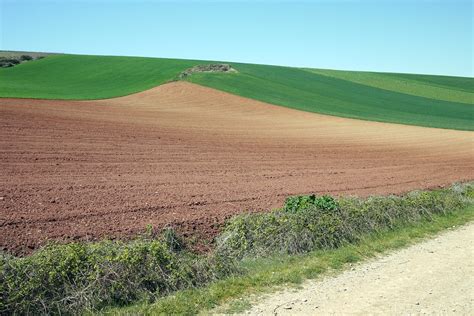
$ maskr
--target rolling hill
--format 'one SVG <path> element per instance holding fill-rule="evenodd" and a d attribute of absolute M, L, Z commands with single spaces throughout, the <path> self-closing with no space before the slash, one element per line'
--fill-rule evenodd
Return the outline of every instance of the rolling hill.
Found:
<path fill-rule="evenodd" d="M 0 69 L 0 97 L 52 99 L 77 100 L 87 100 L 111 98 L 130 94 L 146 90 L 164 83 L 172 79 L 182 71 L 199 63 L 198 61 L 150 58 L 130 57 L 74 55 L 58 55 L 22 64 L 11 68 Z"/>
<path fill-rule="evenodd" d="M 343 117 L 422 126 L 463 130 L 474 130 L 474 78 L 422 75 L 399 74 L 308 69 L 263 65 L 231 63 L 238 73 L 196 73 L 186 78 L 190 82 L 276 105 L 307 111 Z M 58 55 L 10 68 L 0 70 L 0 97 L 56 99 L 101 99 L 122 96 L 145 90 L 176 79 L 179 73 L 195 65 L 210 63 L 205 61 L 131 57 L 87 56 L 77 55 Z"/>

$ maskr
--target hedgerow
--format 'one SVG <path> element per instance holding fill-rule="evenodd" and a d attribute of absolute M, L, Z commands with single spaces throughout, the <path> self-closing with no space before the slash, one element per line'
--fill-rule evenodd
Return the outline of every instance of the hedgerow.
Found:
<path fill-rule="evenodd" d="M 283 208 L 269 213 L 247 214 L 239 215 L 230 220 L 217 240 L 217 248 L 219 253 L 238 258 L 247 257 L 259 257 L 278 253 L 293 254 L 306 252 L 318 249 L 327 249 L 339 247 L 343 244 L 357 241 L 368 233 L 373 233 L 430 218 L 434 214 L 445 214 L 462 208 L 472 202 L 473 184 L 464 184 L 441 190 L 412 192 L 404 196 L 372 197 L 364 199 L 354 197 L 334 199 L 328 196 L 301 196 L 288 198 Z"/>
<path fill-rule="evenodd" d="M 0 252 L 0 314 L 79 314 L 85 311 L 96 311 L 107 306 L 119 306 L 138 301 L 151 301 L 178 290 L 196 287 L 243 272 L 239 267 L 238 260 L 245 257 L 254 258 L 282 253 L 289 254 L 303 253 L 314 250 L 336 248 L 347 243 L 356 242 L 369 234 L 428 219 L 437 214 L 449 214 L 472 204 L 474 200 L 474 184 L 464 184 L 441 190 L 412 192 L 404 196 L 372 197 L 364 199 L 353 197 L 336 199 L 329 196 L 306 195 L 288 198 L 283 208 L 268 213 L 244 214 L 231 219 L 216 240 L 216 247 L 212 253 L 205 255 L 197 255 L 186 248 L 183 240 L 171 229 L 164 230 L 159 238 L 144 236 L 132 241 L 105 241 L 94 243 L 51 244 L 26 257 L 16 257 Z"/>
<path fill-rule="evenodd" d="M 62 245 L 50 245 L 27 257 L 19 258 L 4 254 L 0 256 L 0 314 L 76 314 L 86 310 L 96 310 L 109 305 L 122 305 L 139 300 L 149 301 L 177 290 L 198 286 L 223 277 L 233 272 L 234 266 L 231 260 L 216 255 L 198 256 L 183 250 L 175 250 L 182 248 L 168 231 L 167 240 L 151 240 L 141 238 L 131 242 L 107 241 L 96 243 L 74 243 Z"/>

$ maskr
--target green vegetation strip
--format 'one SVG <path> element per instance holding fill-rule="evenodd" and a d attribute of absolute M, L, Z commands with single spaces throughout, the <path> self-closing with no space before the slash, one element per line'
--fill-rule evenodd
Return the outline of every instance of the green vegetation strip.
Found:
<path fill-rule="evenodd" d="M 474 130 L 474 98 L 474 79 L 437 76 L 424 76 L 397 75 L 390 81 L 386 80 L 384 85 L 377 85 L 373 83 L 379 81 L 379 75 L 365 75 L 367 80 L 355 80 L 360 73 L 348 71 L 343 78 L 296 68 L 231 63 L 238 73 L 226 74 L 196 73 L 186 79 L 192 82 L 242 96 L 269 103 L 305 111 L 357 119 L 461 130 Z M 401 85 L 410 85 L 408 89 L 400 89 Z M 434 90 L 441 87 L 443 92 L 435 93 Z M 411 86 L 417 77 L 418 84 Z"/>
<path fill-rule="evenodd" d="M 448 101 L 472 104 L 474 100 L 474 93 L 471 88 L 473 84 L 472 78 L 466 78 L 442 76 L 407 74 L 364 72 L 318 69 L 305 69 L 308 71 L 314 73 L 345 80 L 365 85 L 387 90 L 399 92 L 411 95 Z"/>
<path fill-rule="evenodd" d="M 184 80 L 261 101 L 300 110 L 337 116 L 367 120 L 462 130 L 474 130 L 474 78 L 400 74 L 391 74 L 310 69 L 236 63 L 229 63 L 238 72 L 226 73 L 193 73 Z M 209 61 L 130 57 L 69 55 L 54 55 L 10 68 L 0 69 L 0 97 L 55 99 L 100 99 L 122 96 L 145 90 L 170 81 L 177 80 L 182 72 L 197 65 L 208 65 Z"/>
<path fill-rule="evenodd" d="M 197 61 L 133 57 L 97 56 L 75 55 L 55 55 L 13 67 L 0 70 L 0 97 L 83 100 L 101 99 L 122 96 L 146 90 L 162 84 L 174 79 L 181 72 L 197 64 Z"/>
<path fill-rule="evenodd" d="M 458 184 L 448 189 L 414 192 L 404 196 L 372 197 L 367 199 L 300 196 L 288 198 L 283 208 L 265 214 L 243 214 L 231 219 L 217 239 L 215 251 L 206 255 L 196 255 L 184 247 L 185 243 L 170 229 L 164 231 L 159 238 L 144 237 L 131 242 L 107 241 L 96 243 L 75 243 L 64 245 L 51 245 L 38 251 L 29 257 L 20 258 L 2 254 L 0 258 L 0 314 L 76 313 L 100 311 L 109 306 L 123 306 L 138 301 L 139 305 L 114 310 L 129 313 L 192 313 L 215 306 L 240 295 L 263 289 L 271 285 L 300 281 L 304 278 L 313 277 L 330 268 L 341 268 L 344 263 L 357 261 L 386 249 L 406 244 L 409 240 L 397 236 L 417 237 L 439 230 L 448 224 L 465 222 L 473 218 L 474 185 L 470 184 Z M 297 261 L 301 267 L 294 266 Z"/>
<path fill-rule="evenodd" d="M 51 245 L 40 250 L 30 256 L 22 258 L 13 257 L 6 254 L 0 254 L 0 315 L 9 314 L 78 314 L 85 311 L 92 311 L 111 305 L 123 305 L 139 300 L 150 301 L 177 290 L 201 286 L 212 280 L 222 279 L 234 271 L 234 263 L 230 260 L 217 255 L 199 256 L 183 249 L 181 241 L 172 230 L 165 230 L 160 238 L 156 239 L 145 237 L 129 242 L 107 241 L 96 243 L 72 243 L 64 245 Z"/>
<path fill-rule="evenodd" d="M 314 279 L 326 273 L 333 272 L 344 269 L 348 265 L 369 259 L 392 250 L 407 246 L 450 228 L 459 226 L 474 220 L 474 206 L 469 207 L 446 215 L 436 215 L 428 219 L 391 230 L 387 229 L 377 233 L 369 234 L 356 244 L 349 244 L 336 249 L 315 251 L 300 255 L 282 255 L 265 258 L 243 260 L 240 267 L 246 271 L 245 275 L 229 278 L 215 282 L 205 287 L 180 291 L 171 296 L 160 299 L 155 304 L 140 303 L 129 307 L 108 309 L 100 314 L 129 315 L 177 314 L 190 315 L 217 309 L 223 313 L 241 313 L 252 306 L 248 296 L 271 292 L 284 285 L 297 286 L 307 279 Z"/>

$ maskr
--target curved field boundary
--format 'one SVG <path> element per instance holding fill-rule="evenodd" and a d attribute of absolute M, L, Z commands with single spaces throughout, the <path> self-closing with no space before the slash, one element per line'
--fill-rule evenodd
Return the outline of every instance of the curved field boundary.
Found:
<path fill-rule="evenodd" d="M 286 196 L 305 193 L 355 194 L 362 195 L 400 193 L 419 188 L 429 188 L 474 178 L 473 133 L 362 121 L 321 115 L 275 106 L 185 82 L 174 82 L 126 97 L 95 101 L 63 101 L 16 99 L 0 99 L 0 166 L 2 173 L 0 182 L 0 247 L 19 253 L 30 251 L 49 240 L 92 240 L 105 237 L 126 238 L 144 231 L 147 225 L 158 227 L 172 225 L 185 234 L 208 240 L 214 236 L 226 218 L 244 210 L 261 211 L 281 206 Z"/>
<path fill-rule="evenodd" d="M 203 62 L 187 60 L 153 58 L 105 56 L 71 55 L 56 55 L 16 66 L 11 68 L 0 69 L 0 97 L 30 98 L 43 99 L 84 100 L 105 99 L 137 93 L 160 85 L 172 80 L 182 71 Z"/>
<path fill-rule="evenodd" d="M 318 74 L 345 80 L 377 88 L 428 98 L 454 102 L 464 103 L 473 105 L 474 99 L 474 92 L 472 88 L 474 83 L 472 78 L 467 78 L 438 76 L 407 74 L 385 73 L 345 71 L 320 69 L 306 69 L 307 71 Z"/>
<path fill-rule="evenodd" d="M 259 101 L 315 113 L 366 120 L 461 130 L 474 130 L 474 78 L 468 78 L 418 75 L 367 73 L 353 72 L 333 72 L 274 66 L 230 63 L 239 72 L 226 74 L 210 73 L 197 73 L 186 78 L 188 81 Z M 127 95 L 146 90 L 177 79 L 181 72 L 196 65 L 211 63 L 206 61 L 129 57 L 63 55 L 57 55 L 5 69 L 0 69 L 0 97 L 82 100 L 103 99 Z"/>
<path fill-rule="evenodd" d="M 474 130 L 474 99 L 467 103 L 455 102 L 393 91 L 312 72 L 302 69 L 274 66 L 239 64 L 232 64 L 239 72 L 235 74 L 195 74 L 187 79 L 192 82 L 238 95 L 273 104 L 310 112 L 357 119 L 431 127 L 455 129 L 460 130 Z M 474 87 L 474 78 L 455 78 L 459 81 L 459 85 L 463 87 L 466 80 Z M 419 85 L 414 88 L 424 91 Z"/>

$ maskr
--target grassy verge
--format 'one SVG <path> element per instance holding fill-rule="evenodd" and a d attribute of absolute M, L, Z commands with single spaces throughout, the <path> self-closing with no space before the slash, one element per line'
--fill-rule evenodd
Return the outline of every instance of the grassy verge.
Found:
<path fill-rule="evenodd" d="M 273 256 L 269 258 L 247 259 L 241 262 L 241 268 L 246 271 L 245 275 L 229 278 L 213 283 L 207 287 L 182 291 L 178 292 L 171 296 L 161 299 L 153 304 L 139 304 L 123 308 L 110 309 L 103 312 L 105 313 L 128 315 L 137 314 L 195 314 L 213 309 L 224 304 L 227 308 L 218 310 L 225 313 L 240 312 L 250 307 L 250 302 L 242 297 L 272 291 L 282 285 L 297 285 L 307 279 L 313 279 L 331 271 L 337 271 L 343 269 L 349 264 L 359 262 L 376 256 L 417 242 L 452 227 L 456 227 L 474 220 L 474 206 L 470 206 L 461 210 L 445 215 L 437 215 L 431 218 L 391 230 L 387 230 L 368 235 L 355 244 L 348 244 L 336 249 L 315 251 L 300 255 Z"/>
<path fill-rule="evenodd" d="M 74 314 L 100 311 L 112 306 L 124 308 L 113 310 L 114 313 L 172 313 L 191 314 L 211 308 L 241 295 L 257 292 L 278 284 L 300 282 L 305 278 L 314 277 L 329 269 L 341 269 L 345 263 L 358 261 L 383 251 L 407 244 L 415 237 L 420 237 L 447 227 L 465 222 L 473 218 L 474 185 L 470 184 L 455 184 L 451 188 L 429 191 L 416 191 L 403 196 L 335 199 L 329 196 L 317 197 L 313 195 L 290 197 L 281 209 L 261 214 L 243 214 L 230 219 L 216 240 L 216 248 L 210 253 L 201 256 L 186 249 L 185 244 L 171 229 L 164 230 L 160 236 L 146 236 L 130 242 L 108 241 L 48 246 L 27 257 L 16 257 L 0 252 L 0 314 Z M 124 307 L 137 302 L 142 304 L 130 307 Z"/>

